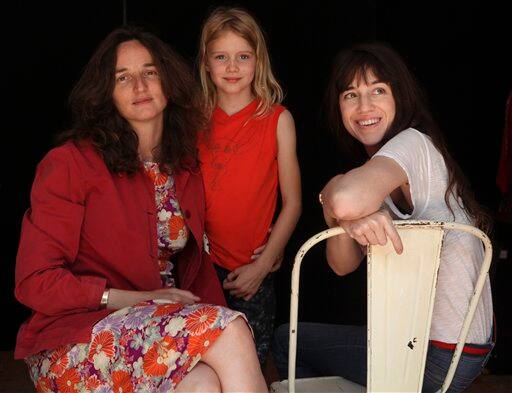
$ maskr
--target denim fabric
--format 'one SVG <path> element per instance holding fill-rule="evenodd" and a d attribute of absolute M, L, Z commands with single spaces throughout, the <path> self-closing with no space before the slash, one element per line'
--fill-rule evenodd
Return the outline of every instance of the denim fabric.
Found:
<path fill-rule="evenodd" d="M 426 362 L 422 391 L 428 393 L 437 391 L 441 387 L 449 368 L 453 354 L 453 350 L 439 348 L 429 344 Z M 453 393 L 462 391 L 467 388 L 480 373 L 485 366 L 490 356 L 491 350 L 486 355 L 475 355 L 464 353 L 463 352 L 459 361 L 456 372 L 447 393 Z M 472 347 L 481 348 L 487 348 L 492 350 L 494 343 L 480 345 L 471 345 Z"/>
<path fill-rule="evenodd" d="M 348 326 L 313 323 L 299 323 L 298 329 L 296 374 L 297 378 L 337 375 L 362 385 L 366 385 L 367 357 L 367 337 L 366 326 Z M 422 392 L 435 392 L 441 387 L 451 362 L 453 351 L 435 347 L 430 344 L 427 355 L 423 386 Z M 448 392 L 459 392 L 468 387 L 471 383 L 481 372 L 490 356 L 490 352 L 485 355 L 462 354 L 455 375 Z M 279 375 L 283 379 L 287 378 L 288 368 L 288 349 L 289 325 L 285 324 L 276 329 L 272 349 Z M 493 348 L 494 344 L 490 343 L 483 345 L 471 345 L 480 348 Z"/>
<path fill-rule="evenodd" d="M 299 323 L 297 334 L 297 351 L 296 374 L 297 378 L 301 378 L 337 375 L 362 385 L 366 385 L 367 332 L 365 326 L 350 326 L 314 323 Z M 288 368 L 288 351 L 289 323 L 276 328 L 272 350 L 279 374 L 282 379 L 287 378 Z"/>
<path fill-rule="evenodd" d="M 230 294 L 229 291 L 224 290 L 224 293 L 228 307 L 234 310 L 244 313 L 252 329 L 254 336 L 258 358 L 261 366 L 264 364 L 268 353 L 274 327 L 274 322 L 276 306 L 276 299 L 273 281 L 273 275 L 271 272 L 262 282 L 256 294 L 248 301 Z M 229 273 L 229 271 L 215 264 L 215 267 L 221 284 Z"/>

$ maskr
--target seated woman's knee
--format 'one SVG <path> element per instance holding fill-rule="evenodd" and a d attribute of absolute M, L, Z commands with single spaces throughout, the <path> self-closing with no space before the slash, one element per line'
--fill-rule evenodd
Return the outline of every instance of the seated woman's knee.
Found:
<path fill-rule="evenodd" d="M 199 393 L 218 393 L 222 392 L 220 381 L 218 376 L 213 369 L 200 361 L 192 370 L 176 387 L 176 393 L 182 392 Z"/>
<path fill-rule="evenodd" d="M 228 326 L 225 328 L 224 333 L 229 336 L 237 337 L 241 338 L 250 337 L 252 336 L 248 324 L 242 317 L 238 317 L 231 322 L 230 322 Z"/>

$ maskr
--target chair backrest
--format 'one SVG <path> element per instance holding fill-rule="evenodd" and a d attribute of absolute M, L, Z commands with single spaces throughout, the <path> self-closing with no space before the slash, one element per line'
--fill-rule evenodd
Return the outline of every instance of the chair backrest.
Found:
<path fill-rule="evenodd" d="M 471 233 L 482 240 L 485 250 L 485 256 L 475 288 L 451 363 L 441 391 L 445 392 L 452 381 L 489 268 L 492 256 L 492 247 L 487 235 L 475 228 L 464 224 L 423 221 L 395 221 L 404 245 L 404 253 L 398 257 L 390 246 L 369 246 L 368 251 L 368 377 L 367 381 L 368 391 L 421 391 L 422 382 L 435 289 L 441 244 L 444 230 L 457 230 Z M 290 313 L 289 363 L 288 386 L 290 392 L 295 392 L 296 345 L 300 268 L 303 257 L 310 248 L 321 241 L 344 232 L 342 228 L 332 228 L 317 234 L 304 243 L 297 253 L 292 274 L 292 287 Z"/>
<path fill-rule="evenodd" d="M 368 336 L 367 387 L 368 391 L 383 392 L 416 392 L 421 391 L 429 334 L 443 234 L 442 228 L 429 226 L 401 226 L 397 228 L 404 245 L 404 251 L 400 255 L 395 252 L 390 241 L 384 246 L 369 246 L 367 260 L 368 292 L 368 316 L 367 320 Z"/>

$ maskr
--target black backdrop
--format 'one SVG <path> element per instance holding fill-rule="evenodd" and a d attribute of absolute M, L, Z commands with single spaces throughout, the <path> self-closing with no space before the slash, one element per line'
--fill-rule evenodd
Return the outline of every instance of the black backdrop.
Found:
<path fill-rule="evenodd" d="M 303 182 L 303 215 L 288 247 L 283 268 L 277 275 L 278 309 L 277 320 L 280 324 L 288 319 L 288 306 L 290 265 L 296 250 L 310 235 L 325 228 L 316 196 L 327 180 L 343 168 L 343 159 L 322 125 L 320 113 L 322 96 L 333 58 L 340 49 L 355 41 L 378 39 L 389 43 L 403 55 L 429 95 L 432 109 L 446 136 L 450 149 L 471 181 L 478 198 L 494 213 L 501 199 L 494 180 L 498 161 L 506 97 L 512 85 L 512 60 L 505 54 L 511 50 L 506 31 L 506 11 L 490 5 L 471 2 L 401 2 L 370 0 L 350 1 L 242 1 L 236 2 L 176 1 L 95 1 L 37 2 L 21 1 L 3 6 L 4 20 L 12 23 L 4 26 L 3 85 L 8 87 L 4 90 L 2 150 L 2 175 L 0 190 L 3 208 L 1 296 L 6 318 L 0 348 L 7 351 L 14 347 L 16 330 L 29 311 L 14 301 L 13 290 L 15 257 L 22 215 L 29 202 L 29 192 L 36 164 L 52 145 L 54 135 L 70 125 L 66 101 L 71 88 L 100 40 L 126 18 L 128 23 L 148 26 L 193 63 L 195 55 L 201 21 L 217 5 L 240 5 L 253 12 L 266 32 L 274 70 L 286 93 L 285 103 L 295 118 L 298 137 L 298 150 Z M 365 274 L 360 270 L 347 277 L 336 277 L 327 267 L 320 247 L 306 258 L 301 290 L 301 319 L 343 323 L 365 323 Z M 492 364 L 496 372 L 510 372 L 511 324 L 506 311 L 512 292 L 507 285 L 511 257 L 495 261 L 493 269 L 494 298 L 500 336 Z M 497 224 L 494 246 L 510 248 L 509 225 Z"/>

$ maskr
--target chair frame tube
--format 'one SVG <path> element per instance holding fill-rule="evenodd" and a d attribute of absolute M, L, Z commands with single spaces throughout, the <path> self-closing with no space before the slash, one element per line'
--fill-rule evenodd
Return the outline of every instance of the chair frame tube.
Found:
<path fill-rule="evenodd" d="M 485 255 L 478 278 L 459 337 L 452 359 L 451 363 L 443 384 L 441 388 L 438 392 L 445 393 L 452 382 L 467 336 L 478 302 L 480 298 L 490 266 L 492 258 L 492 245 L 487 235 L 480 230 L 472 226 L 458 223 L 449 223 L 433 221 L 400 221 L 393 221 L 394 225 L 401 228 L 422 226 L 429 227 L 440 227 L 444 230 L 455 230 L 469 233 L 477 237 L 483 242 Z M 326 239 L 345 233 L 342 227 L 335 227 L 323 231 L 313 236 L 306 241 L 296 254 L 292 274 L 291 298 L 290 307 L 289 355 L 288 388 L 290 393 L 295 393 L 296 355 L 298 312 L 299 288 L 301 263 L 308 250 L 318 243 Z"/>

